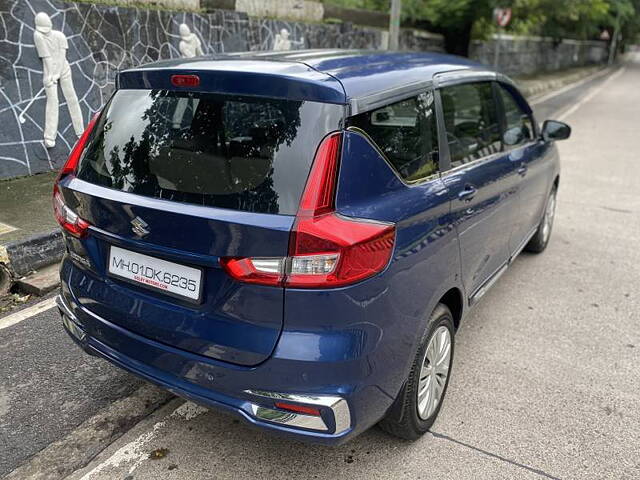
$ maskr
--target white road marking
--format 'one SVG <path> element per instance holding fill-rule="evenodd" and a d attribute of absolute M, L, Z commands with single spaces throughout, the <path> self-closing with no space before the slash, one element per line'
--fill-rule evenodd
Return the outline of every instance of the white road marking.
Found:
<path fill-rule="evenodd" d="M 19 229 L 8 224 L 0 222 L 0 235 L 1 235 L 14 231 L 18 230 Z"/>
<path fill-rule="evenodd" d="M 594 88 L 578 102 L 566 110 L 562 113 L 557 116 L 558 120 L 562 120 L 566 118 L 577 111 L 580 107 L 591 100 L 597 95 L 612 81 L 616 79 L 626 71 L 626 67 L 622 67 L 616 72 L 612 75 L 607 78 L 604 82 Z"/>
<path fill-rule="evenodd" d="M 52 297 L 15 313 L 9 315 L 0 319 L 0 330 L 7 328 L 20 322 L 52 308 L 55 306 L 55 297 Z"/>
<path fill-rule="evenodd" d="M 155 437 L 159 430 L 163 429 L 171 419 L 187 422 L 207 412 L 209 410 L 190 402 L 185 402 L 174 410 L 173 412 L 162 420 L 154 424 L 150 431 L 144 432 L 134 439 L 117 450 L 112 455 L 83 476 L 80 480 L 89 480 L 95 475 L 110 467 L 118 467 L 124 464 L 131 464 L 127 474 L 131 475 L 140 465 L 145 460 L 149 458 L 149 452 L 145 446 Z"/>

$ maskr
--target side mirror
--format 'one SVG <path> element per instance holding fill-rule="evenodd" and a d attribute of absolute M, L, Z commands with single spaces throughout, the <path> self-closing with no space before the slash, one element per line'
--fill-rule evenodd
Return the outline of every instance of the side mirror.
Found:
<path fill-rule="evenodd" d="M 542 137 L 544 141 L 551 141 L 564 140 L 569 138 L 571 134 L 571 127 L 565 123 L 557 121 L 552 120 L 548 120 L 544 122 L 542 129 Z"/>

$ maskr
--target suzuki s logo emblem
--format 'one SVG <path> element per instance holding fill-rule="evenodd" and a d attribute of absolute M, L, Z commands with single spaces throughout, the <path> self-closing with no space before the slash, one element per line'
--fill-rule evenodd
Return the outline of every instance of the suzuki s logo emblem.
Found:
<path fill-rule="evenodd" d="M 141 237 L 148 235 L 150 232 L 148 224 L 144 220 L 137 216 L 131 221 L 132 229 L 133 233 Z"/>

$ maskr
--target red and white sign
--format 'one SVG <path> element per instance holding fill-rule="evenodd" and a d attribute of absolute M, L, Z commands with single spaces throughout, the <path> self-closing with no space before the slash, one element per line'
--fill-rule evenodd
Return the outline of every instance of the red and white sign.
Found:
<path fill-rule="evenodd" d="M 503 28 L 507 26 L 510 22 L 512 17 L 512 8 L 494 8 L 494 18 L 498 26 Z"/>

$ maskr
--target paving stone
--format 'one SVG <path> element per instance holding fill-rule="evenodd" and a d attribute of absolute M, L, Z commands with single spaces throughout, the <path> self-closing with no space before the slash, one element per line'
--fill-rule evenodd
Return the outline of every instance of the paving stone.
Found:
<path fill-rule="evenodd" d="M 21 279 L 16 282 L 17 288 L 26 293 L 35 295 L 42 296 L 58 287 L 60 283 L 59 272 L 59 264 L 53 264 Z"/>

